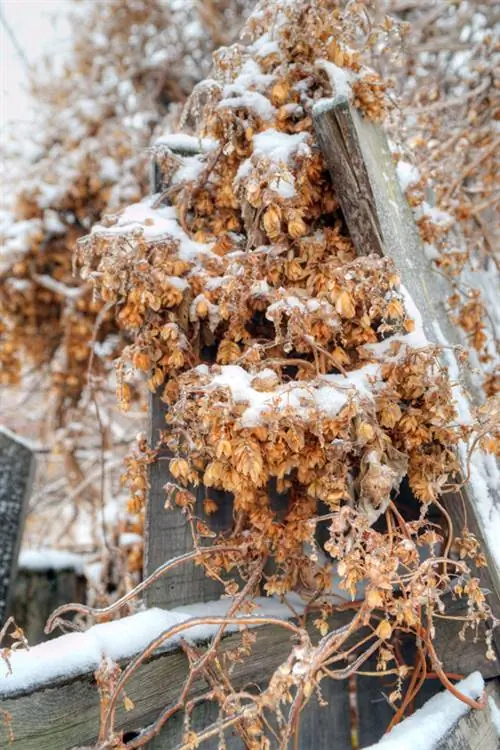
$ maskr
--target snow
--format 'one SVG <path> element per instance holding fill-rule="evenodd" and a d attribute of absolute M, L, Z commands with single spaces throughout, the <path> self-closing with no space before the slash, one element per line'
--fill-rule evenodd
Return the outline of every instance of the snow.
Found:
<path fill-rule="evenodd" d="M 500 509 L 495 499 L 495 494 L 500 486 L 500 473 L 494 456 L 485 453 L 476 449 L 469 458 L 469 484 L 471 488 L 475 509 L 481 522 L 481 528 L 486 538 L 488 550 L 496 565 L 500 570 L 500 549 L 498 543 L 500 536 Z M 465 466 L 464 451 L 461 451 L 462 459 Z"/>
<path fill-rule="evenodd" d="M 500 537 L 500 509 L 495 501 L 495 493 L 500 485 L 500 474 L 495 458 L 477 448 L 468 457 L 468 446 L 462 442 L 459 447 L 459 452 L 464 474 L 469 474 L 469 485 L 471 489 L 475 509 L 481 522 L 481 527 L 487 541 L 490 554 L 494 557 L 496 564 L 500 569 L 500 552 L 497 541 Z M 460 370 L 455 356 L 437 322 L 433 321 L 433 327 L 438 343 L 443 346 L 443 358 L 446 364 L 452 385 L 452 391 L 459 417 L 462 423 L 470 425 L 473 421 L 469 401 L 460 383 Z"/>
<path fill-rule="evenodd" d="M 419 182 L 420 178 L 419 170 L 413 165 L 403 160 L 397 162 L 396 171 L 397 176 L 402 192 L 405 193 L 408 188 Z"/>
<path fill-rule="evenodd" d="M 350 71 L 346 70 L 327 60 L 321 59 L 316 61 L 316 67 L 323 70 L 327 73 L 332 89 L 334 96 L 338 97 L 342 96 L 349 97 L 351 89 L 350 88 L 350 81 L 352 76 Z"/>
<path fill-rule="evenodd" d="M 269 411 L 293 410 L 295 417 L 307 421 L 315 418 L 318 410 L 331 417 L 336 416 L 351 398 L 372 399 L 381 379 L 380 370 L 386 356 L 395 341 L 414 349 L 428 346 L 429 342 L 424 334 L 422 318 L 418 309 L 406 288 L 400 284 L 400 291 L 403 297 L 406 313 L 415 321 L 415 329 L 412 333 L 393 335 L 382 342 L 364 345 L 366 351 L 380 358 L 381 362 L 371 363 L 352 371 L 346 374 L 332 374 L 319 377 L 315 382 L 303 383 L 293 383 L 280 385 L 273 390 L 265 392 L 252 388 L 252 381 L 255 375 L 236 365 L 220 366 L 205 388 L 208 390 L 219 387 L 229 389 L 233 402 L 247 404 L 247 407 L 239 418 L 239 423 L 243 428 L 265 423 Z M 311 305 L 318 305 L 317 300 L 309 300 L 306 305 L 296 297 L 288 296 L 268 308 L 267 317 L 272 320 L 272 310 L 302 308 L 312 311 Z M 208 374 L 208 367 L 200 365 L 197 369 L 200 374 Z M 324 319 L 328 323 L 328 309 L 323 303 Z"/>
<path fill-rule="evenodd" d="M 426 202 L 424 202 L 414 210 L 415 216 L 418 219 L 424 216 L 428 217 L 434 224 L 441 226 L 446 226 L 451 225 L 454 221 L 453 217 L 448 213 L 430 205 Z"/>
<path fill-rule="evenodd" d="M 40 549 L 26 549 L 22 550 L 19 557 L 18 566 L 21 569 L 35 571 L 58 570 L 73 570 L 78 573 L 82 574 L 84 565 L 84 559 L 81 555 L 59 550 L 44 548 Z"/>
<path fill-rule="evenodd" d="M 218 109 L 233 108 L 233 109 L 246 108 L 253 111 L 265 121 L 273 120 L 275 109 L 267 97 L 260 93 L 255 91 L 247 91 L 245 94 L 221 100 L 218 105 Z"/>
<path fill-rule="evenodd" d="M 331 97 L 323 97 L 315 102 L 313 109 L 313 113 L 316 115 L 320 115 L 325 113 L 331 110 L 335 102 L 335 98 Z"/>
<path fill-rule="evenodd" d="M 212 138 L 200 138 L 182 133 L 167 133 L 156 139 L 155 146 L 164 147 L 168 148 L 174 152 L 184 152 L 188 154 L 195 154 L 201 152 L 206 153 L 216 148 L 218 141 Z"/>
<path fill-rule="evenodd" d="M 313 419 L 319 410 L 330 416 L 335 416 L 353 396 L 370 398 L 372 394 L 369 381 L 377 376 L 379 366 L 371 364 L 349 373 L 347 377 L 340 375 L 325 375 L 315 383 L 279 385 L 275 390 L 266 393 L 252 388 L 251 382 L 255 376 L 236 365 L 223 366 L 220 373 L 211 379 L 210 383 L 206 386 L 207 390 L 218 387 L 229 388 L 234 403 L 247 403 L 248 406 L 240 417 L 239 423 L 244 427 L 254 426 L 265 422 L 267 412 L 274 411 L 293 410 L 296 417 L 306 420 Z"/>
<path fill-rule="evenodd" d="M 144 239 L 151 242 L 165 240 L 170 238 L 179 242 L 179 255 L 182 259 L 189 260 L 201 255 L 205 255 L 210 252 L 212 245 L 205 243 L 201 243 L 191 240 L 178 223 L 176 209 L 172 206 L 166 206 L 154 209 L 152 205 L 156 199 L 156 195 L 128 207 L 114 218 L 115 222 L 112 226 L 96 225 L 92 228 L 92 234 L 122 236 L 129 233 L 142 232 Z"/>
<path fill-rule="evenodd" d="M 4 273 L 24 254 L 28 252 L 36 238 L 40 235 L 42 228 L 42 223 L 40 219 L 35 219 L 20 221 L 15 221 L 14 216 L 8 211 L 1 210 L 0 213 L 0 273 Z"/>
<path fill-rule="evenodd" d="M 273 128 L 270 128 L 253 136 L 253 140 L 254 148 L 253 152 L 257 154 L 266 156 L 277 164 L 288 164 L 290 159 L 296 152 L 299 147 L 308 137 L 308 133 L 287 134 L 279 131 Z"/>
<path fill-rule="evenodd" d="M 119 547 L 127 547 L 132 546 L 135 544 L 142 543 L 143 537 L 139 534 L 131 532 L 125 532 L 120 535 L 119 540 Z"/>
<path fill-rule="evenodd" d="M 264 58 L 272 54 L 279 54 L 280 50 L 277 42 L 269 39 L 269 34 L 264 34 L 251 45 L 250 49 L 252 53 L 259 57 Z"/>
<path fill-rule="evenodd" d="M 18 443 L 26 448 L 32 452 L 36 452 L 38 448 L 38 444 L 32 441 L 25 437 L 13 432 L 3 425 L 0 424 L 0 434 L 4 435 L 8 438 Z"/>
<path fill-rule="evenodd" d="M 113 184 L 118 182 L 120 178 L 120 169 L 117 163 L 113 158 L 109 157 L 105 157 L 101 160 L 100 167 L 100 178 L 104 181 L 109 182 Z"/>
<path fill-rule="evenodd" d="M 69 299 L 76 299 L 80 297 L 84 291 L 81 286 L 69 287 L 48 274 L 37 275 L 39 274 L 33 274 L 33 279 L 40 284 L 40 285 L 53 292 Z"/>
<path fill-rule="evenodd" d="M 372 344 L 366 344 L 362 347 L 378 357 L 386 356 L 388 352 L 392 349 L 394 343 L 398 342 L 409 348 L 418 349 L 429 345 L 429 342 L 424 332 L 422 316 L 409 292 L 404 285 L 400 284 L 399 290 L 403 298 L 406 314 L 414 321 L 415 327 L 414 331 L 408 334 L 396 334 L 380 342 Z"/>
<path fill-rule="evenodd" d="M 275 177 L 269 181 L 268 187 L 275 192 L 281 197 L 285 199 L 289 198 L 293 198 L 296 194 L 293 175 L 290 175 Z"/>
<path fill-rule="evenodd" d="M 448 692 L 444 691 L 433 697 L 412 715 L 396 726 L 377 743 L 365 748 L 365 750 L 433 750 L 459 719 L 469 711 L 468 706 Z M 457 689 L 470 698 L 475 699 L 480 697 L 484 689 L 484 681 L 479 672 L 474 672 L 456 685 Z"/>
<path fill-rule="evenodd" d="M 53 235 L 63 235 L 66 230 L 66 226 L 61 220 L 59 216 L 58 212 L 50 209 L 46 209 L 43 216 L 43 220 L 45 228 Z"/>
<path fill-rule="evenodd" d="M 184 157 L 180 166 L 175 173 L 172 180 L 172 184 L 184 183 L 185 182 L 197 180 L 201 174 L 205 165 L 201 159 L 195 155 L 193 156 Z"/>
<path fill-rule="evenodd" d="M 288 134 L 270 128 L 253 136 L 253 148 L 252 157 L 242 162 L 239 167 L 236 176 L 236 181 L 247 177 L 250 173 L 254 164 L 262 157 L 270 160 L 270 169 L 276 169 L 276 174 L 269 181 L 268 187 L 284 198 L 292 198 L 295 194 L 294 176 L 285 169 L 293 156 L 299 151 L 306 150 L 309 154 L 309 146 L 305 143 L 308 133 Z"/>
<path fill-rule="evenodd" d="M 66 679 L 96 670 L 103 659 L 108 658 L 114 660 L 129 659 L 143 650 L 164 631 L 177 624 L 186 622 L 195 617 L 225 616 L 234 600 L 227 598 L 216 601 L 184 606 L 171 611 L 154 608 L 114 621 L 95 625 L 85 632 L 71 633 L 38 645 L 28 650 L 17 650 L 9 656 L 12 674 L 8 674 L 7 666 L 3 672 L 0 659 L 0 696 L 3 697 L 36 688 L 59 679 Z M 162 650 L 172 650 L 182 638 L 193 642 L 209 640 L 218 630 L 220 625 L 194 625 L 163 643 Z M 254 602 L 257 606 L 251 616 L 271 616 L 286 620 L 292 616 L 292 610 L 276 598 L 257 597 Z M 297 594 L 286 597 L 296 611 L 303 612 L 303 602 Z M 228 632 L 237 631 L 236 624 L 227 627 Z"/>
<path fill-rule="evenodd" d="M 271 85 L 275 79 L 274 75 L 262 73 L 260 66 L 255 60 L 248 58 L 241 68 L 237 78 L 231 83 L 224 86 L 223 93 L 223 97 L 229 97 L 234 95 L 239 96 L 243 95 L 254 87 L 261 89 L 265 89 Z"/>

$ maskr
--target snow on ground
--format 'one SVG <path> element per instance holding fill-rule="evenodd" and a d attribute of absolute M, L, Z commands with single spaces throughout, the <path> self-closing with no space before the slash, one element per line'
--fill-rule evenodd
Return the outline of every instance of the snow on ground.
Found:
<path fill-rule="evenodd" d="M 437 747 L 439 742 L 460 718 L 468 712 L 468 706 L 447 691 L 443 691 L 426 702 L 419 710 L 395 727 L 377 743 L 364 749 L 367 750 L 432 750 Z M 470 698 L 475 699 L 480 697 L 484 689 L 484 681 L 479 672 L 474 672 L 456 685 L 457 689 Z"/>

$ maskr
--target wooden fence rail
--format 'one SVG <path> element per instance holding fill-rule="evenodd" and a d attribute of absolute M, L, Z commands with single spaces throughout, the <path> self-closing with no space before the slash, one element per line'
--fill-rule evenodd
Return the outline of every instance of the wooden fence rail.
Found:
<path fill-rule="evenodd" d="M 69 750 L 77 746 L 93 745 L 96 741 L 99 727 L 99 694 L 93 670 L 69 678 L 39 679 L 35 687 L 28 686 L 13 692 L 0 690 L 0 708 L 4 721 L 0 720 L 0 747 L 10 750 Z M 155 720 L 164 708 L 175 703 L 181 686 L 188 675 L 188 661 L 184 651 L 177 649 L 154 656 L 137 671 L 127 686 L 127 696 L 132 699 L 135 708 L 126 712 L 120 701 L 117 716 L 117 727 L 130 739 L 143 727 Z M 320 707 L 314 700 L 307 708 L 301 723 L 301 750 L 330 748 L 333 744 L 336 750 L 351 750 L 351 745 L 348 692 L 344 683 L 324 679 L 320 686 L 328 706 Z M 250 658 L 235 665 L 233 676 L 235 686 L 265 684 L 270 675 L 288 656 L 291 641 L 278 626 L 263 626 L 257 630 L 257 639 Z M 466 674 L 478 667 L 485 677 L 497 673 L 497 668 L 483 658 L 478 664 L 476 646 L 469 640 L 457 647 L 460 622 L 442 620 L 437 623 L 435 646 L 446 670 Z M 357 696 L 360 718 L 360 742 L 362 747 L 377 741 L 392 717 L 392 710 L 384 697 L 384 688 L 377 679 L 359 677 L 357 681 Z M 147 745 L 155 750 L 174 750 L 181 741 L 183 722 L 180 716 L 168 721 L 160 735 Z M 197 728 L 205 727 L 217 718 L 211 704 L 202 703 L 196 711 L 194 721 Z M 416 707 L 441 688 L 437 680 L 429 680 L 419 698 Z M 221 643 L 221 653 L 234 648 L 240 643 L 240 634 L 225 636 Z M 227 750 L 243 750 L 241 739 L 227 731 Z M 189 696 L 195 699 L 207 690 L 204 680 L 197 679 Z M 349 621 L 351 613 L 337 613 L 331 623 L 331 627 L 339 627 Z M 60 651 L 57 640 L 50 643 L 55 659 Z M 36 662 L 38 650 L 47 646 L 32 648 L 30 656 Z M 7 746 L 8 732 L 13 732 L 13 742 Z M 209 750 L 216 750 L 217 744 L 202 745 Z M 499 682 L 493 678 L 491 690 Z M 65 644 L 61 636 L 61 648 Z"/>

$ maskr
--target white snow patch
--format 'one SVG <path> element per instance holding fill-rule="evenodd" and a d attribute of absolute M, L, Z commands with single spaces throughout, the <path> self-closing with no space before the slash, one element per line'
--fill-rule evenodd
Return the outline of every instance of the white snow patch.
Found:
<path fill-rule="evenodd" d="M 218 141 L 212 138 L 200 138 L 182 133 L 167 133 L 156 139 L 155 146 L 165 147 L 175 152 L 179 151 L 189 154 L 195 154 L 200 152 L 205 153 L 210 151 L 217 147 Z"/>
<path fill-rule="evenodd" d="M 430 205 L 426 202 L 424 202 L 416 208 L 414 212 L 417 219 L 421 218 L 423 216 L 429 217 L 431 221 L 437 225 L 445 227 L 451 226 L 454 221 L 453 217 L 448 213 Z"/>
<path fill-rule="evenodd" d="M 495 499 L 495 495 L 500 485 L 500 473 L 495 459 L 492 455 L 476 449 L 469 458 L 469 483 L 473 493 L 474 507 L 480 518 L 482 530 L 486 537 L 489 552 L 494 559 L 496 565 L 500 570 L 500 549 L 498 543 L 500 536 L 500 508 Z M 461 450 L 461 457 L 464 458 L 464 452 Z"/>
<path fill-rule="evenodd" d="M 218 109 L 229 108 L 235 109 L 246 108 L 253 111 L 265 121 L 271 120 L 275 113 L 275 108 L 267 98 L 261 93 L 254 91 L 247 91 L 245 94 L 221 100 L 218 105 Z"/>
<path fill-rule="evenodd" d="M 179 242 L 179 255 L 182 259 L 191 260 L 197 256 L 208 254 L 211 250 L 212 244 L 195 242 L 184 232 L 178 221 L 175 206 L 166 206 L 158 208 L 152 208 L 156 195 L 128 207 L 114 218 L 116 222 L 111 226 L 95 225 L 92 229 L 92 234 L 109 236 L 114 235 L 119 236 L 137 232 L 141 232 L 146 240 L 155 241 L 170 238 Z"/>
<path fill-rule="evenodd" d="M 372 398 L 372 390 L 369 380 L 376 378 L 379 371 L 378 365 L 369 364 L 355 371 L 349 373 L 347 377 L 340 375 L 325 375 L 315 383 L 281 385 L 271 392 L 262 392 L 254 389 L 251 384 L 255 376 L 235 364 L 221 367 L 221 372 L 212 379 L 206 388 L 224 387 L 229 389 L 234 402 L 248 404 L 239 421 L 242 427 L 249 427 L 265 422 L 266 412 L 292 410 L 297 418 L 305 420 L 313 419 L 318 411 L 334 417 L 352 397 Z"/>
<path fill-rule="evenodd" d="M 0 424 L 0 434 L 2 434 L 33 452 L 36 452 L 39 446 L 36 442 L 32 441 L 25 437 L 13 432 L 3 425 Z"/>
<path fill-rule="evenodd" d="M 316 67 L 323 70 L 327 73 L 332 89 L 334 96 L 342 96 L 349 97 L 351 91 L 350 84 L 352 77 L 352 75 L 349 70 L 342 68 L 327 60 L 321 59 L 316 61 Z"/>
<path fill-rule="evenodd" d="M 265 89 L 271 85 L 275 79 L 275 75 L 262 73 L 260 66 L 254 59 L 248 58 L 242 66 L 238 75 L 234 81 L 224 86 L 223 93 L 223 97 L 229 97 L 233 95 L 244 95 L 253 88 Z"/>
<path fill-rule="evenodd" d="M 203 161 L 198 156 L 195 155 L 183 157 L 181 164 L 175 173 L 172 180 L 172 184 L 182 183 L 197 180 L 201 174 L 205 165 Z"/>
<path fill-rule="evenodd" d="M 82 574 L 84 566 L 84 558 L 80 555 L 68 552 L 49 548 L 41 549 L 26 549 L 22 550 L 19 556 L 18 567 L 21 569 L 35 571 L 58 570 L 73 570 L 78 573 Z"/>
<path fill-rule="evenodd" d="M 491 696 L 488 697 L 488 702 L 490 710 L 491 718 L 493 724 L 496 730 L 498 736 L 500 737 L 500 709 L 497 705 L 494 698 Z"/>
<path fill-rule="evenodd" d="M 318 115 L 323 114 L 331 110 L 335 102 L 335 97 L 323 97 L 316 101 L 313 107 L 313 114 Z"/>
<path fill-rule="evenodd" d="M 433 697 L 411 716 L 396 726 L 377 743 L 369 746 L 364 750 L 433 750 L 459 719 L 469 711 L 468 706 L 448 692 L 444 691 Z M 474 672 L 456 685 L 457 689 L 470 698 L 475 700 L 480 697 L 484 689 L 484 680 L 479 672 Z"/>
<path fill-rule="evenodd" d="M 253 164 L 258 163 L 260 156 L 269 159 L 271 168 L 276 169 L 276 175 L 271 178 L 268 187 L 278 193 L 282 198 L 292 198 L 295 194 L 294 176 L 286 168 L 297 151 L 306 150 L 309 154 L 309 146 L 305 143 L 308 133 L 288 134 L 280 132 L 272 127 L 262 132 L 255 135 L 253 139 L 253 153 L 251 158 L 245 160 L 239 167 L 235 180 L 241 180 L 250 174 Z"/>
<path fill-rule="evenodd" d="M 308 138 L 308 133 L 287 134 L 279 131 L 273 128 L 270 128 L 253 136 L 254 153 L 266 156 L 276 163 L 288 164 L 290 159 L 304 141 Z"/>
<path fill-rule="evenodd" d="M 397 164 L 396 171 L 397 177 L 403 194 L 410 187 L 419 182 L 420 178 L 419 170 L 412 164 L 401 159 Z"/>

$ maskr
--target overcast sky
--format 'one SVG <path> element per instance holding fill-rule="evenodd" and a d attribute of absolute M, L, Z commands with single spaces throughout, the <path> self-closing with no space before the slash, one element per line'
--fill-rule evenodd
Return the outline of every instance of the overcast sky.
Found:
<path fill-rule="evenodd" d="M 56 54 L 64 45 L 67 39 L 67 26 L 65 22 L 65 13 L 71 4 L 69 0 L 0 0 L 0 9 L 13 32 L 31 66 L 35 66 L 38 59 L 45 54 Z M 26 91 L 26 86 L 28 79 L 28 72 L 3 24 L 0 27 L 0 65 L 1 69 L 0 104 L 0 126 L 2 130 L 7 121 L 25 119 L 29 101 Z"/>

